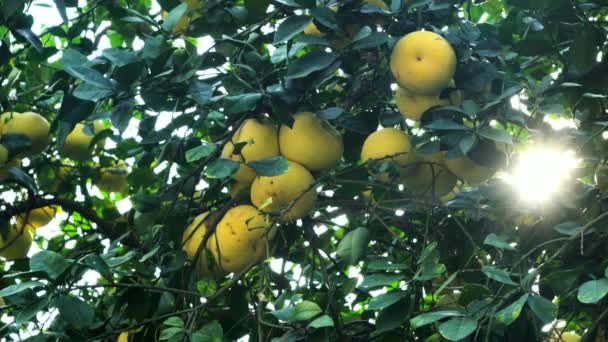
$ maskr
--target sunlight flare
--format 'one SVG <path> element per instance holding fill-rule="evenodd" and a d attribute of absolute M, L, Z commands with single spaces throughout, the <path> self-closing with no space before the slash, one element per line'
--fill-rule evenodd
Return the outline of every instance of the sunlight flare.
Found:
<path fill-rule="evenodd" d="M 522 153 L 515 162 L 515 166 L 512 171 L 504 176 L 504 179 L 513 186 L 516 192 L 524 201 L 538 203 L 546 202 L 563 188 L 564 183 L 571 177 L 571 171 L 576 167 L 580 160 L 576 158 L 574 152 L 553 147 L 534 147 Z"/>

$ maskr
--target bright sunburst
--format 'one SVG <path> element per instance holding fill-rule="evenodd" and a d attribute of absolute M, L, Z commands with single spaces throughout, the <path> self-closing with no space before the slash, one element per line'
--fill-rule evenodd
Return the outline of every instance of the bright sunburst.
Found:
<path fill-rule="evenodd" d="M 565 182 L 569 179 L 571 171 L 576 167 L 579 162 L 573 151 L 562 150 L 552 147 L 532 147 L 520 155 L 515 162 L 515 166 L 509 174 L 505 175 L 504 179 L 508 182 L 513 185 L 516 191 L 522 199 L 528 202 L 540 203 L 545 202 L 560 190 Z"/>

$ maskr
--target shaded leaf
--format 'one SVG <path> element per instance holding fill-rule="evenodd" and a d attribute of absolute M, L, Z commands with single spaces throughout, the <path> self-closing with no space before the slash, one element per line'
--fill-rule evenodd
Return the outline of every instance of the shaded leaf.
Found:
<path fill-rule="evenodd" d="M 33 271 L 41 271 L 45 272 L 52 278 L 56 278 L 68 269 L 73 262 L 72 260 L 64 258 L 63 256 L 55 252 L 44 250 L 33 255 L 30 260 L 30 269 Z"/>
<path fill-rule="evenodd" d="M 233 160 L 225 159 L 217 159 L 209 164 L 205 170 L 205 174 L 207 177 L 214 178 L 222 179 L 228 177 L 238 170 L 241 164 Z"/>
<path fill-rule="evenodd" d="M 551 322 L 557 318 L 558 312 L 558 306 L 549 300 L 541 296 L 537 295 L 529 295 L 527 302 L 530 308 L 534 313 L 542 322 L 547 323 Z"/>
<path fill-rule="evenodd" d="M 363 227 L 358 227 L 344 236 L 338 245 L 336 249 L 336 254 L 338 255 L 347 262 L 351 265 L 356 264 L 360 258 L 364 255 L 368 244 L 370 239 L 370 234 L 369 230 Z"/>
<path fill-rule="evenodd" d="M 253 161 L 248 162 L 247 165 L 254 169 L 257 175 L 269 177 L 276 176 L 283 174 L 288 168 L 288 160 L 281 156 L 275 156 L 269 158 Z"/>
<path fill-rule="evenodd" d="M 497 321 L 506 325 L 509 325 L 515 321 L 519 316 L 529 296 L 528 294 L 525 294 L 517 300 L 508 306 L 501 310 L 497 312 L 495 316 Z"/>
<path fill-rule="evenodd" d="M 477 328 L 478 324 L 477 320 L 471 318 L 463 317 L 458 317 L 449 320 L 443 323 L 439 327 L 439 333 L 445 338 L 451 341 L 457 341 L 463 339 L 468 336 L 472 334 Z"/>
<path fill-rule="evenodd" d="M 483 266 L 481 270 L 488 278 L 492 279 L 505 284 L 512 285 L 517 285 L 510 277 L 511 273 L 491 266 Z"/>
<path fill-rule="evenodd" d="M 410 323 L 414 329 L 433 323 L 444 318 L 451 317 L 455 317 L 464 316 L 463 312 L 455 311 L 438 311 L 432 312 L 422 314 L 415 317 L 410 320 Z"/>
<path fill-rule="evenodd" d="M 289 40 L 302 31 L 312 22 L 312 18 L 302 15 L 296 15 L 287 18 L 280 24 L 275 33 L 274 38 L 274 44 Z"/>
<path fill-rule="evenodd" d="M 589 281 L 584 283 L 579 287 L 577 295 L 577 299 L 582 303 L 589 304 L 595 304 L 597 303 L 608 294 L 608 278 L 601 278 L 603 279 Z"/>
<path fill-rule="evenodd" d="M 203 144 L 186 151 L 185 155 L 187 163 L 194 162 L 207 157 L 213 153 L 217 150 L 217 145 L 212 143 L 207 143 L 203 142 Z"/>
<path fill-rule="evenodd" d="M 289 79 L 295 79 L 305 77 L 312 73 L 326 68 L 336 61 L 337 57 L 334 53 L 317 50 L 308 53 L 289 64 L 286 76 Z"/>
<path fill-rule="evenodd" d="M 62 319 L 71 325 L 79 329 L 84 329 L 90 327 L 93 323 L 95 319 L 95 313 L 92 307 L 80 299 L 76 297 L 68 295 L 62 295 L 56 299 L 55 304 Z"/>

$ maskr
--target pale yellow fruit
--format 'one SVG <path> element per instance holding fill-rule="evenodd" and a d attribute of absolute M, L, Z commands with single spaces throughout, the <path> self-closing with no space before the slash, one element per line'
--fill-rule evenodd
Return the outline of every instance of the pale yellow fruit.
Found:
<path fill-rule="evenodd" d="M 281 220 L 286 221 L 296 220 L 305 216 L 314 209 L 317 195 L 315 189 L 311 187 L 315 180 L 309 171 L 298 163 L 290 161 L 288 168 L 283 174 L 276 176 L 269 177 L 261 176 L 256 177 L 251 188 L 251 200 L 254 205 L 264 212 L 275 213 L 285 210 L 288 206 L 292 205 L 290 209 L 282 215 Z"/>
<path fill-rule="evenodd" d="M 61 189 L 62 185 L 66 183 L 73 175 L 75 171 L 73 167 L 66 165 L 60 165 L 55 173 L 55 177 L 52 184 L 51 183 L 50 190 L 53 192 L 57 192 Z"/>
<path fill-rule="evenodd" d="M 44 206 L 46 207 L 37 208 L 30 211 L 29 210 L 29 214 L 23 213 L 15 217 L 16 223 L 19 228 L 24 226 L 24 221 L 27 215 L 27 223 L 25 226 L 30 229 L 35 229 L 48 225 L 55 216 L 59 212 L 59 208 L 52 206 Z"/>
<path fill-rule="evenodd" d="M 460 192 L 462 189 L 462 182 L 457 181 L 457 183 L 455 187 L 448 193 L 440 197 L 440 201 L 444 203 L 448 202 L 455 198 L 459 191 Z"/>
<path fill-rule="evenodd" d="M 365 3 L 369 4 L 374 5 L 386 11 L 389 11 L 389 8 L 383 0 L 364 0 Z"/>
<path fill-rule="evenodd" d="M 399 165 L 401 175 L 404 176 L 411 172 L 413 168 L 411 164 L 416 161 L 416 156 L 412 149 L 409 137 L 405 132 L 395 128 L 384 128 L 375 132 L 368 136 L 363 145 L 361 155 L 361 159 L 364 163 L 371 159 L 378 160 L 382 162 L 387 162 L 391 161 L 395 162 Z M 389 174 L 387 172 L 376 175 L 378 179 L 384 182 L 389 181 Z"/>
<path fill-rule="evenodd" d="M 313 113 L 309 112 L 300 112 L 293 115 L 294 121 L 292 128 L 282 124 L 279 133 L 279 141 L 280 153 L 289 160 L 297 162 L 312 171 L 318 171 L 330 169 L 336 166 L 342 156 L 344 149 L 341 134 L 326 121 L 319 118 Z"/>
<path fill-rule="evenodd" d="M 390 69 L 395 79 L 400 86 L 415 94 L 428 95 L 432 95 L 440 93 L 443 89 L 447 87 L 455 72 L 456 68 L 456 56 L 454 51 L 450 44 L 441 36 L 435 33 L 427 31 L 416 31 L 408 34 L 399 40 L 393 49 L 390 62 Z"/>
<path fill-rule="evenodd" d="M 215 259 L 215 262 L 219 269 L 226 272 L 239 272 L 243 270 L 248 266 L 264 258 L 266 254 L 266 244 L 269 237 L 270 230 L 267 226 L 264 216 L 254 207 L 250 205 L 240 205 L 227 211 L 223 218 L 218 222 L 215 233 L 213 234 L 208 243 L 208 247 Z"/>
<path fill-rule="evenodd" d="M 128 171 L 127 167 L 125 163 L 121 161 L 114 166 L 100 169 L 100 176 L 96 184 L 99 189 L 106 192 L 124 192 L 128 190 L 128 183 L 127 179 L 128 175 Z"/>
<path fill-rule="evenodd" d="M 84 130 L 86 126 L 91 124 L 77 123 L 71 133 L 66 138 L 63 148 L 63 154 L 67 157 L 72 159 L 81 161 L 91 159 L 94 147 L 91 143 L 96 134 L 97 134 L 104 130 L 104 124 L 100 121 L 93 121 L 93 132 L 88 132 L 89 129 Z M 100 140 L 95 144 L 98 146 L 103 146 L 106 140 Z"/>
<path fill-rule="evenodd" d="M 399 110 L 405 118 L 415 121 L 419 121 L 424 113 L 432 107 L 441 106 L 446 106 L 450 103 L 448 101 L 439 97 L 439 95 L 416 95 L 403 88 L 398 87 L 396 95 L 396 102 Z"/>
<path fill-rule="evenodd" d="M 6 304 L 5 300 L 1 297 L 0 298 L 0 307 L 2 307 L 6 306 Z"/>
<path fill-rule="evenodd" d="M 32 244 L 32 236 L 30 230 L 26 228 L 16 227 L 13 224 L 5 235 L 0 234 L 0 257 L 10 260 L 20 259 L 26 257 Z"/>
<path fill-rule="evenodd" d="M 4 166 L 0 167 L 0 181 L 3 181 L 9 178 L 10 174 L 9 175 L 8 169 L 11 167 L 16 167 L 20 168 L 22 164 L 20 159 L 13 159 L 6 162 Z"/>
<path fill-rule="evenodd" d="M 437 199 L 453 190 L 457 182 L 456 176 L 446 169 L 443 163 L 443 158 L 444 152 L 439 152 L 434 154 L 422 156 L 419 160 L 413 171 L 405 177 L 403 179 L 407 188 L 416 194 L 427 195 Z"/>
<path fill-rule="evenodd" d="M 8 149 L 2 145 L 0 145 L 0 167 L 5 165 L 7 163 L 9 154 L 8 151 Z"/>
<path fill-rule="evenodd" d="M 208 217 L 208 213 L 206 212 L 195 217 L 191 224 L 187 227 L 182 236 L 182 250 L 184 250 L 191 261 L 194 258 L 202 242 L 207 229 L 203 221 Z M 197 273 L 201 276 L 209 274 L 209 261 L 207 255 L 207 249 L 203 248 L 200 253 L 196 262 L 196 267 Z"/>
<path fill-rule="evenodd" d="M 450 171 L 460 179 L 472 185 L 478 184 L 492 177 L 496 171 L 495 169 L 489 168 L 478 164 L 467 156 L 464 156 L 454 159 L 445 160 L 445 164 L 449 171 Z"/>
<path fill-rule="evenodd" d="M 278 128 L 270 123 L 265 122 L 261 122 L 255 119 L 246 119 L 236 131 L 231 140 L 225 144 L 221 156 L 223 158 L 230 159 L 241 162 L 239 169 L 231 177 L 240 182 L 251 184 L 256 175 L 255 170 L 242 163 L 265 159 L 279 155 Z M 233 154 L 235 143 L 249 142 L 241 149 L 240 154 Z"/>
<path fill-rule="evenodd" d="M 575 332 L 574 331 L 570 331 L 568 332 L 564 332 L 561 336 L 556 332 L 554 332 L 551 336 L 549 340 L 549 342 L 580 342 L 583 338 Z"/>
<path fill-rule="evenodd" d="M 18 154 L 22 157 L 29 156 L 40 153 L 46 149 L 50 141 L 50 134 L 49 136 L 50 127 L 49 122 L 43 117 L 36 113 L 30 112 L 20 113 L 13 112 L 1 114 L 0 121 L 3 122 L 1 134 L 19 134 L 27 136 L 31 142 L 31 146 L 26 150 Z"/>

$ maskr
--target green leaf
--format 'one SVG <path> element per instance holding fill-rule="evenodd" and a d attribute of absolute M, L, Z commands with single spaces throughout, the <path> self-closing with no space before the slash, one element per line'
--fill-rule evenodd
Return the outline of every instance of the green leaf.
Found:
<path fill-rule="evenodd" d="M 104 98 L 110 97 L 113 93 L 112 89 L 101 88 L 96 85 L 88 83 L 82 83 L 76 87 L 73 93 L 74 96 L 78 98 L 83 100 L 94 101 L 98 101 Z"/>
<path fill-rule="evenodd" d="M 22 184 L 26 186 L 29 190 L 36 191 L 37 187 L 36 183 L 32 177 L 26 173 L 20 168 L 11 166 L 7 170 L 10 176 L 18 181 Z"/>
<path fill-rule="evenodd" d="M 492 233 L 488 235 L 484 241 L 484 244 L 492 246 L 502 250 L 504 249 L 511 250 L 515 250 L 515 248 L 509 244 L 506 240 L 493 233 Z"/>
<path fill-rule="evenodd" d="M 597 303 L 608 294 L 608 278 L 601 278 L 603 279 L 589 281 L 584 283 L 579 287 L 577 295 L 577 299 L 582 303 L 589 304 L 595 304 Z"/>
<path fill-rule="evenodd" d="M 277 319 L 288 322 L 297 321 L 302 321 L 310 319 L 316 316 L 322 312 L 321 308 L 317 304 L 313 302 L 307 301 L 303 301 L 293 306 L 292 306 L 272 312 L 271 314 L 274 315 Z"/>
<path fill-rule="evenodd" d="M 174 316 L 166 319 L 163 323 L 163 324 L 167 326 L 178 327 L 184 327 L 184 322 L 180 317 Z"/>
<path fill-rule="evenodd" d="M 172 31 L 174 27 L 178 24 L 178 23 L 184 14 L 185 16 L 187 9 L 188 11 L 188 4 L 184 2 L 172 9 L 167 16 L 162 26 L 164 30 L 168 31 Z"/>
<path fill-rule="evenodd" d="M 213 88 L 209 85 L 203 81 L 195 80 L 190 83 L 188 90 L 189 97 L 193 99 L 196 103 L 202 106 L 207 104 L 211 99 L 213 95 Z"/>
<path fill-rule="evenodd" d="M 118 102 L 112 109 L 111 115 L 111 119 L 112 125 L 122 132 L 126 129 L 130 121 L 133 116 L 133 112 L 135 105 L 132 98 L 127 98 Z"/>
<path fill-rule="evenodd" d="M 218 321 L 214 320 L 206 324 L 197 331 L 192 334 L 191 341 L 194 342 L 223 342 L 223 332 L 222 327 Z"/>
<path fill-rule="evenodd" d="M 73 262 L 72 260 L 64 258 L 63 256 L 55 252 L 44 250 L 37 253 L 31 257 L 30 262 L 30 269 L 33 271 L 42 271 L 47 273 L 51 278 L 55 279 L 63 273 L 70 267 Z"/>
<path fill-rule="evenodd" d="M 509 144 L 512 144 L 512 137 L 508 132 L 490 127 L 483 127 L 477 131 L 478 134 L 488 139 Z"/>
<path fill-rule="evenodd" d="M 312 22 L 312 18 L 307 16 L 299 15 L 295 15 L 287 18 L 280 24 L 275 33 L 274 40 L 274 44 L 280 43 L 288 40 L 292 38 L 302 31 Z"/>
<path fill-rule="evenodd" d="M 590 71 L 596 62 L 596 58 L 598 51 L 598 32 L 592 25 L 586 25 L 578 30 L 576 38 L 571 43 L 569 51 L 569 55 L 571 63 L 570 67 L 580 75 Z"/>
<path fill-rule="evenodd" d="M 39 287 L 45 287 L 45 284 L 41 282 L 37 281 L 27 281 L 19 284 L 11 285 L 4 288 L 4 289 L 0 290 L 0 297 L 5 297 L 13 295 L 19 293 L 28 289 Z"/>
<path fill-rule="evenodd" d="M 333 31 L 342 31 L 338 25 L 336 18 L 336 13 L 328 7 L 322 6 L 320 7 L 316 7 L 310 10 L 311 15 L 323 26 L 329 28 Z"/>
<path fill-rule="evenodd" d="M 188 163 L 194 162 L 207 157 L 213 153 L 217 150 L 217 145 L 213 143 L 209 143 L 203 142 L 203 144 L 187 151 L 186 150 L 185 156 Z"/>
<path fill-rule="evenodd" d="M 15 317 L 15 323 L 20 324 L 24 323 L 28 321 L 37 314 L 45 308 L 49 303 L 49 296 L 45 296 L 29 303 L 23 308 L 19 310 L 16 310 L 12 313 Z"/>
<path fill-rule="evenodd" d="M 77 297 L 66 295 L 62 295 L 56 299 L 55 304 L 62 319 L 78 329 L 85 329 L 91 326 L 95 319 L 95 312 L 91 306 Z"/>
<path fill-rule="evenodd" d="M 332 318 L 330 316 L 326 315 L 322 315 L 311 322 L 308 326 L 310 328 L 319 329 L 317 328 L 332 327 L 334 326 L 334 322 Z"/>
<path fill-rule="evenodd" d="M 210 178 L 215 178 L 222 179 L 226 178 L 230 176 L 238 170 L 241 164 L 233 160 L 225 159 L 220 158 L 212 162 L 206 167 L 205 171 L 205 175 Z"/>
<path fill-rule="evenodd" d="M 311 52 L 310 52 L 289 64 L 286 76 L 287 79 L 295 79 L 305 77 L 314 72 L 322 70 L 328 67 L 336 61 L 337 57 L 335 53 L 326 52 L 321 50 L 316 50 Z"/>
<path fill-rule="evenodd" d="M 491 266 L 483 266 L 481 270 L 488 278 L 492 279 L 505 284 L 512 285 L 517 285 L 510 277 L 511 273 Z"/>
<path fill-rule="evenodd" d="M 392 283 L 400 281 L 405 279 L 405 276 L 401 274 L 373 274 L 371 275 L 367 275 L 359 286 L 359 288 L 364 289 L 370 289 L 378 287 L 385 286 Z"/>
<path fill-rule="evenodd" d="M 281 156 L 275 156 L 269 158 L 253 161 L 248 162 L 247 165 L 253 169 L 254 169 L 257 175 L 269 177 L 276 176 L 283 174 L 288 168 L 288 160 Z"/>
<path fill-rule="evenodd" d="M 206 297 L 213 295 L 217 290 L 217 282 L 214 280 L 210 278 L 205 278 L 201 280 L 199 280 L 196 284 L 196 288 L 198 292 L 202 295 Z"/>
<path fill-rule="evenodd" d="M 184 332 L 184 328 L 182 327 L 170 327 L 162 330 L 160 335 L 159 340 L 163 341 L 166 340 L 181 340 L 182 336 Z"/>
<path fill-rule="evenodd" d="M 406 292 L 399 290 L 394 290 L 387 293 L 376 296 L 371 299 L 368 304 L 367 310 L 376 311 L 381 310 L 397 302 L 406 296 Z"/>
<path fill-rule="evenodd" d="M 382 45 L 387 43 L 389 38 L 387 32 L 374 32 L 369 35 L 352 43 L 352 48 L 355 50 L 368 49 L 377 48 Z"/>
<path fill-rule="evenodd" d="M 399 327 L 410 317 L 408 312 L 409 308 L 408 302 L 405 299 L 384 309 L 379 312 L 376 321 L 376 332 L 381 333 L 389 331 Z"/>
<path fill-rule="evenodd" d="M 517 300 L 508 306 L 501 310 L 497 312 L 495 316 L 497 321 L 508 326 L 516 320 L 519 316 L 529 296 L 528 294 L 525 294 Z"/>
<path fill-rule="evenodd" d="M 468 130 L 469 128 L 463 125 L 450 120 L 444 119 L 436 119 L 438 120 L 434 120 L 429 124 L 425 126 L 425 127 L 429 129 L 440 130 Z"/>
<path fill-rule="evenodd" d="M 435 322 L 448 317 L 457 317 L 464 316 L 463 312 L 455 311 L 438 311 L 432 312 L 422 314 L 415 317 L 410 320 L 410 325 L 411 323 L 412 328 L 416 329 L 418 328 Z"/>
<path fill-rule="evenodd" d="M 233 96 L 226 96 L 224 99 L 224 110 L 226 114 L 233 114 L 242 113 L 254 109 L 259 101 L 261 100 L 262 96 L 260 93 L 246 93 L 242 94 Z"/>
<path fill-rule="evenodd" d="M 44 53 L 44 47 L 41 42 L 37 34 L 36 34 L 29 28 L 18 28 L 14 30 L 17 34 L 21 36 L 30 43 L 35 50 L 40 54 Z"/>
<path fill-rule="evenodd" d="M 583 226 L 576 222 L 572 221 L 568 221 L 559 224 L 554 227 L 554 231 L 555 230 L 560 233 L 569 236 L 579 235 L 583 228 Z"/>
<path fill-rule="evenodd" d="M 534 313 L 542 322 L 547 323 L 551 322 L 557 318 L 558 314 L 558 306 L 547 299 L 541 296 L 533 294 L 529 296 L 527 302 L 530 308 Z"/>
<path fill-rule="evenodd" d="M 97 254 L 89 254 L 82 259 L 81 262 L 86 265 L 95 270 L 106 279 L 112 279 L 112 274 L 108 265 L 103 258 L 102 258 Z"/>
<path fill-rule="evenodd" d="M 138 55 L 132 51 L 125 49 L 112 48 L 108 48 L 103 50 L 102 55 L 112 62 L 114 64 L 121 67 L 140 61 Z"/>
<path fill-rule="evenodd" d="M 112 90 L 114 89 L 112 82 L 104 77 L 101 73 L 94 69 L 83 66 L 65 66 L 65 71 L 72 76 L 82 81 L 103 89 Z"/>
<path fill-rule="evenodd" d="M 341 116 L 340 115 L 344 113 L 344 109 L 337 107 L 330 107 L 317 112 L 317 116 L 322 119 L 327 120 L 334 120 Z"/>
<path fill-rule="evenodd" d="M 358 227 L 344 236 L 338 245 L 335 253 L 351 265 L 356 264 L 362 256 L 364 256 L 366 249 L 370 239 L 370 234 L 369 230 L 363 227 Z"/>
<path fill-rule="evenodd" d="M 440 334 L 445 338 L 451 341 L 457 341 L 465 338 L 473 333 L 477 328 L 478 324 L 477 320 L 471 318 L 463 317 L 456 317 L 458 318 L 453 318 L 441 324 L 438 329 Z"/>

